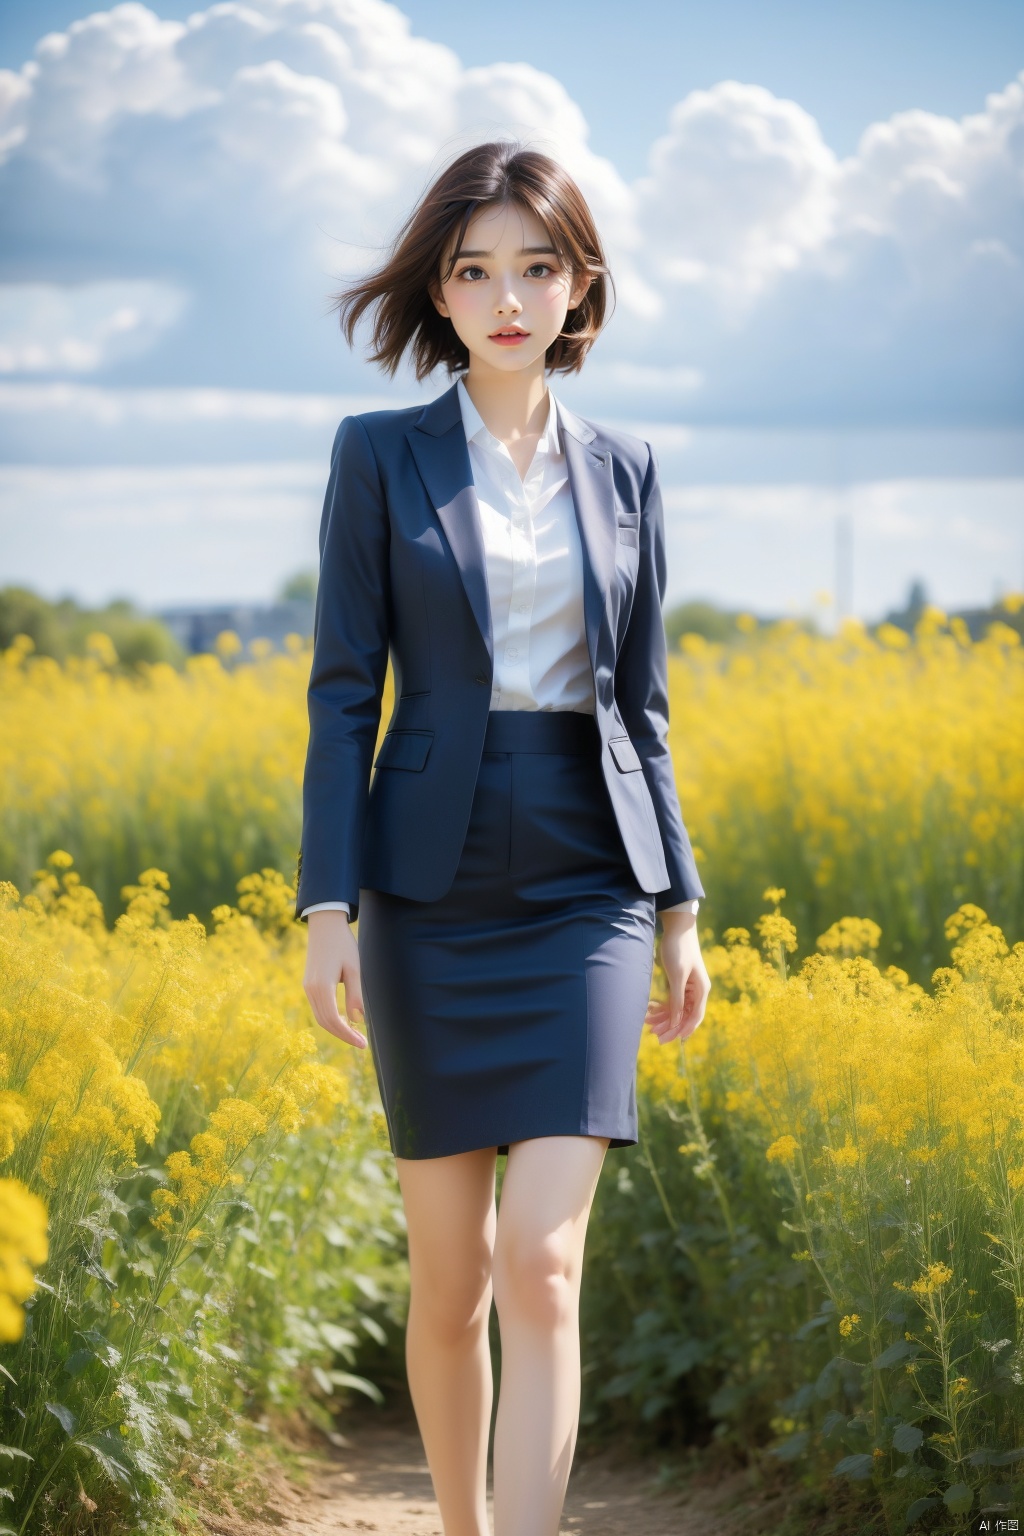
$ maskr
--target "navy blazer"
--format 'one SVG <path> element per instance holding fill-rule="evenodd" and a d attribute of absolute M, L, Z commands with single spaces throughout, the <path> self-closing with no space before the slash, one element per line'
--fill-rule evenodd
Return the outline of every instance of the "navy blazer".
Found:
<path fill-rule="evenodd" d="M 427 902 L 444 896 L 454 879 L 467 831 L 492 692 L 493 653 L 480 516 L 456 385 L 426 406 L 348 416 L 337 429 L 319 536 L 320 562 L 308 704 L 310 730 L 304 775 L 296 912 L 324 900 L 346 901 L 357 918 L 360 886 Z M 666 642 L 661 610 L 666 578 L 663 512 L 653 449 L 633 436 L 592 426 L 561 406 L 565 459 L 583 550 L 585 628 L 593 671 L 603 772 L 630 864 L 641 890 L 655 895 L 656 910 L 704 894 L 680 809 L 669 750 Z M 395 706 L 370 779 L 389 650 L 395 678 Z"/>

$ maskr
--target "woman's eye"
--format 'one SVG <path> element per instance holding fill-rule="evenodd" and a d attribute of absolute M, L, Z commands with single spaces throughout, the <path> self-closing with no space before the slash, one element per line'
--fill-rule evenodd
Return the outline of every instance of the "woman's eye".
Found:
<path fill-rule="evenodd" d="M 547 263 L 539 262 L 531 265 L 527 270 L 527 275 L 534 277 L 543 277 L 553 272 L 554 269 Z"/>
<path fill-rule="evenodd" d="M 461 269 L 458 275 L 459 279 L 469 279 L 473 281 L 477 281 L 481 277 L 487 276 L 480 266 L 471 266 Z"/>

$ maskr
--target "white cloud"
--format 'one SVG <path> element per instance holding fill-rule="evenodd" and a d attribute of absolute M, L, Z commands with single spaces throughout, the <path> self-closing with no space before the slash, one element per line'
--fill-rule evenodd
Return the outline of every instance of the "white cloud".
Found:
<path fill-rule="evenodd" d="M 959 122 L 912 109 L 869 127 L 854 155 L 838 161 L 807 111 L 757 85 L 726 81 L 679 101 L 635 186 L 590 148 L 587 120 L 558 80 L 522 63 L 464 69 L 452 50 L 413 34 L 401 10 L 380 0 L 228 0 L 173 22 L 134 2 L 93 14 L 42 40 L 21 72 L 0 71 L 0 204 L 6 235 L 0 282 L 46 284 L 19 319 L 0 303 L 0 369 L 61 375 L 90 370 L 166 384 L 327 392 L 362 387 L 361 364 L 348 360 L 325 308 L 336 279 L 375 258 L 431 175 L 459 149 L 486 136 L 513 133 L 562 158 L 590 199 L 611 256 L 621 310 L 585 374 L 595 400 L 629 387 L 641 412 L 693 410 L 704 419 L 1010 419 L 1020 408 L 1024 304 L 1024 73 Z M 126 301 L 102 316 L 83 307 L 86 288 L 149 283 L 155 293 L 189 293 L 179 309 Z"/>
<path fill-rule="evenodd" d="M 285 393 L 253 390 L 238 391 L 215 388 L 169 389 L 141 388 L 112 390 L 62 381 L 28 385 L 0 384 L 0 415 L 51 417 L 64 410 L 80 419 L 96 425 L 130 427 L 141 422 L 175 425 L 230 422 L 262 425 L 283 423 L 305 427 L 335 426 L 344 414 L 383 407 L 386 402 L 394 404 L 394 396 Z"/>
<path fill-rule="evenodd" d="M 102 282 L 71 286 L 38 283 L 0 284 L 0 374 L 92 373 L 119 360 L 143 353 L 153 345 L 163 331 L 177 322 L 187 303 L 187 295 L 170 285 L 143 280 L 131 282 Z"/>
<path fill-rule="evenodd" d="M 699 284 L 728 301 L 754 297 L 778 272 L 796 267 L 805 252 L 819 248 L 830 234 L 835 216 L 836 158 L 822 140 L 816 121 L 794 102 L 777 98 L 763 87 L 726 81 L 709 90 L 694 91 L 672 110 L 669 133 L 652 146 L 650 175 L 640 183 L 644 225 L 652 244 L 654 265 L 669 284 Z"/>
<path fill-rule="evenodd" d="M 146 606 L 183 601 L 236 599 L 266 600 L 290 571 L 315 568 L 317 533 L 325 480 L 323 461 L 209 465 L 171 464 L 137 467 L 54 467 L 0 466 L 0 546 L 4 551 L 4 579 L 55 596 L 71 591 L 86 602 L 101 602 L 116 594 L 127 594 Z"/>

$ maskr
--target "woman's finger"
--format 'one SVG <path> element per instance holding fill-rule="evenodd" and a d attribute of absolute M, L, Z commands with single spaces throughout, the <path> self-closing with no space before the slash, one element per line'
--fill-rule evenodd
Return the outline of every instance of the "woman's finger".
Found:
<path fill-rule="evenodd" d="M 336 1027 L 325 1026 L 330 1032 L 343 1041 L 361 1049 L 366 1047 L 367 1042 L 364 1036 L 351 1026 L 339 1015 Z"/>
<path fill-rule="evenodd" d="M 363 1048 L 367 1043 L 365 1037 L 350 1025 L 347 1019 L 343 1017 L 337 1007 L 336 988 L 325 991 L 319 988 L 308 988 L 307 995 L 314 1015 L 319 1025 L 329 1033 L 347 1043 Z"/>
<path fill-rule="evenodd" d="M 671 1003 L 671 1018 L 673 1030 L 681 1027 L 686 1015 L 687 1005 L 687 992 L 692 971 L 692 967 L 687 967 L 682 970 L 676 986 L 671 987 L 670 993 Z"/>
<path fill-rule="evenodd" d="M 357 1014 L 362 1021 L 365 1017 L 364 1012 L 361 988 L 361 978 L 359 965 L 343 966 L 341 980 L 345 990 L 346 1014 L 350 1017 Z"/>

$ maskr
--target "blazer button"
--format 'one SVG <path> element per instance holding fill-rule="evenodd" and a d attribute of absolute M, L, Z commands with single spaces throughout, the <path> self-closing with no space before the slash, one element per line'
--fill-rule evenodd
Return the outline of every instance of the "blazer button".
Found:
<path fill-rule="evenodd" d="M 485 674 L 477 674 L 475 678 L 475 682 L 480 685 L 486 685 L 489 681 Z"/>

